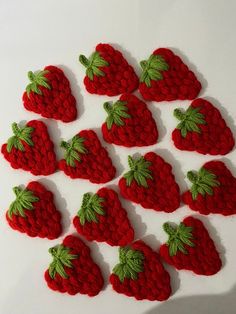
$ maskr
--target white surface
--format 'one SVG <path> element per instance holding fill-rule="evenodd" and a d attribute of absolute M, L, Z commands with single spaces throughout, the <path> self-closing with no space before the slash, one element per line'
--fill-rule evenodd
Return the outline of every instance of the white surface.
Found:
<path fill-rule="evenodd" d="M 73 92 L 79 103 L 80 118 L 76 121 L 66 125 L 62 123 L 43 119 L 49 127 L 49 130 L 57 146 L 61 138 L 68 139 L 78 131 L 87 128 L 95 128 L 100 133 L 98 129 L 104 120 L 106 115 L 101 106 L 107 97 L 92 96 L 85 92 L 82 82 L 85 70 L 78 63 L 78 53 L 89 54 L 98 42 L 108 42 L 120 47 L 129 61 L 138 69 L 138 61 L 147 57 L 157 47 L 171 47 L 176 49 L 198 74 L 205 88 L 200 95 L 210 97 L 219 108 L 235 133 L 236 109 L 236 94 L 235 83 L 236 63 L 235 20 L 236 1 L 188 1 L 158 1 L 96 0 L 72 1 L 64 0 L 18 1 L 0 0 L 0 52 L 1 74 L 0 79 L 1 93 L 0 142 L 3 143 L 11 134 L 10 124 L 14 121 L 37 119 L 38 115 L 25 111 L 22 105 L 21 97 L 27 82 L 26 71 L 40 69 L 49 64 L 60 65 L 70 79 Z M 236 268 L 235 217 L 210 216 L 201 218 L 209 227 L 224 262 L 224 267 L 220 273 L 209 278 L 194 275 L 183 271 L 178 273 L 170 269 L 172 277 L 174 294 L 167 303 L 139 301 L 114 293 L 109 285 L 96 297 L 91 299 L 85 296 L 77 295 L 73 297 L 53 292 L 48 289 L 42 276 L 51 258 L 46 250 L 62 240 L 53 241 L 38 239 L 32 239 L 13 231 L 7 226 L 4 215 L 9 204 L 14 198 L 11 188 L 16 185 L 25 183 L 36 178 L 22 171 L 13 171 L 1 155 L 1 201 L 0 246 L 1 250 L 0 287 L 0 314 L 83 314 L 108 314 L 112 313 L 147 314 L 195 313 L 208 314 L 235 313 L 235 274 Z M 158 125 L 162 139 L 156 146 L 142 149 L 128 149 L 106 145 L 118 169 L 119 176 L 127 166 L 127 155 L 138 151 L 143 152 L 154 150 L 162 156 L 174 166 L 174 172 L 183 192 L 188 185 L 183 175 L 190 169 L 197 169 L 212 157 L 178 151 L 171 145 L 170 136 L 176 122 L 172 115 L 173 109 L 180 104 L 187 107 L 190 102 L 177 102 L 173 103 L 149 103 Z M 57 206 L 64 214 L 64 235 L 74 231 L 70 221 L 80 205 L 82 194 L 88 191 L 95 191 L 100 187 L 80 180 L 72 181 L 61 172 L 39 180 L 55 193 Z M 156 213 L 122 201 L 127 210 L 135 228 L 137 237 L 143 237 L 155 250 L 166 237 L 160 226 L 167 220 L 178 222 L 185 216 L 193 212 L 183 206 L 173 214 Z M 104 244 L 90 243 L 94 258 L 102 268 L 106 281 L 112 266 L 117 262 L 117 249 Z M 234 150 L 223 159 L 236 176 L 235 160 L 236 154 Z M 57 147 L 58 158 L 62 156 L 62 151 Z M 109 184 L 115 185 L 119 178 Z"/>

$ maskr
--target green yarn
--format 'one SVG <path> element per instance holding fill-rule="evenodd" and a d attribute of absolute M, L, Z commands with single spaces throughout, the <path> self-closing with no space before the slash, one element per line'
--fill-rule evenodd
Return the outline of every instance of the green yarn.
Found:
<path fill-rule="evenodd" d="M 25 126 L 21 128 L 20 129 L 16 123 L 13 123 L 12 125 L 12 129 L 14 136 L 10 137 L 7 142 L 7 151 L 9 154 L 14 146 L 17 150 L 23 151 L 25 150 L 24 146 L 22 143 L 22 141 L 26 143 L 26 144 L 30 146 L 34 146 L 34 144 L 32 140 L 31 139 L 31 134 L 34 129 L 35 128 Z"/>
<path fill-rule="evenodd" d="M 28 77 L 30 81 L 31 82 L 27 85 L 26 90 L 26 91 L 29 98 L 30 92 L 33 92 L 37 94 L 42 95 L 42 91 L 39 88 L 39 86 L 42 86 L 48 89 L 51 89 L 51 87 L 48 83 L 48 79 L 44 75 L 50 72 L 46 70 L 42 70 L 44 71 L 39 71 L 32 73 L 34 72 L 30 71 L 28 73 Z"/>
<path fill-rule="evenodd" d="M 105 215 L 105 213 L 104 211 L 101 203 L 105 200 L 97 195 L 98 194 L 85 193 L 83 196 L 82 205 L 80 209 L 77 214 L 77 215 L 80 219 L 80 223 L 83 225 L 87 222 L 98 222 L 97 215 Z"/>
<path fill-rule="evenodd" d="M 123 119 L 122 118 L 128 119 L 126 118 L 131 118 L 131 115 L 127 113 L 128 109 L 126 105 L 126 102 L 120 101 L 116 101 L 112 106 L 109 102 L 105 102 L 103 106 L 105 110 L 108 114 L 108 116 L 106 119 L 107 128 L 110 130 L 114 122 L 117 126 L 123 126 L 125 123 Z"/>
<path fill-rule="evenodd" d="M 105 59 L 101 57 L 99 52 L 96 51 L 92 53 L 92 54 L 89 58 L 89 59 L 84 56 L 85 55 L 80 55 L 79 58 L 80 63 L 86 67 L 86 74 L 89 78 L 89 79 L 93 81 L 94 75 L 97 76 L 103 76 L 106 74 L 101 70 L 98 68 L 103 67 L 110 65 L 109 64 Z"/>
<path fill-rule="evenodd" d="M 80 137 L 77 135 L 75 135 L 69 142 L 63 141 L 62 141 L 60 146 L 65 149 L 64 159 L 66 160 L 67 165 L 72 166 L 70 167 L 75 167 L 75 161 L 76 161 L 80 162 L 81 160 L 80 154 L 84 154 L 88 152 L 87 151 L 83 143 L 85 140 L 84 138 Z"/>

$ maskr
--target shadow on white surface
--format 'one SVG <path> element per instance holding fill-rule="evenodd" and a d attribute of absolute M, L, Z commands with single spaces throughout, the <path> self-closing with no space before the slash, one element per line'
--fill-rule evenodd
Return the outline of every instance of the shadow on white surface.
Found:
<path fill-rule="evenodd" d="M 161 110 L 154 104 L 156 103 L 151 103 L 145 102 L 148 104 L 148 108 L 152 113 L 152 115 L 156 123 L 158 131 L 158 143 L 160 143 L 164 137 L 166 135 L 167 131 L 166 127 L 165 127 L 161 118 Z M 140 97 L 139 95 L 138 97 Z"/>
<path fill-rule="evenodd" d="M 234 165 L 232 161 L 230 159 L 223 157 L 221 160 L 224 162 L 231 172 L 234 177 L 236 177 L 236 165 Z"/>

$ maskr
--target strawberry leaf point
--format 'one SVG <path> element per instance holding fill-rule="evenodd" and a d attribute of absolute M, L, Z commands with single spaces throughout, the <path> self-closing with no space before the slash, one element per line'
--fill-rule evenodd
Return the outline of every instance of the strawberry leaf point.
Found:
<path fill-rule="evenodd" d="M 34 128 L 26 126 L 25 126 L 21 128 L 18 127 L 17 123 L 14 122 L 12 125 L 12 130 L 14 135 L 8 139 L 7 144 L 7 151 L 9 154 L 14 146 L 17 150 L 24 151 L 25 151 L 25 148 L 23 144 L 24 143 L 29 146 L 34 146 L 34 144 L 32 140 L 31 139 L 31 134 L 34 129 Z"/>
<path fill-rule="evenodd" d="M 68 142 L 62 140 L 60 146 L 65 149 L 64 159 L 66 160 L 66 164 L 72 167 L 75 167 L 76 165 L 75 161 L 80 162 L 81 160 L 81 154 L 85 154 L 87 153 L 87 149 L 84 147 L 84 143 L 85 139 L 76 135 Z"/>
<path fill-rule="evenodd" d="M 48 70 L 44 70 L 42 71 L 38 71 L 34 72 L 30 71 L 28 73 L 28 77 L 30 81 L 31 82 L 27 85 L 26 90 L 27 96 L 29 97 L 31 92 L 41 95 L 42 95 L 42 91 L 41 90 L 39 87 L 44 87 L 48 89 L 51 89 L 51 86 L 49 85 L 47 77 L 45 75 L 49 73 L 49 71 Z"/>
<path fill-rule="evenodd" d="M 126 102 L 122 101 L 117 101 L 112 105 L 111 103 L 107 102 L 104 103 L 103 106 L 106 112 L 108 113 L 108 117 L 106 119 L 107 128 L 110 129 L 111 129 L 112 125 L 114 124 L 118 126 L 123 126 L 125 123 L 125 119 L 131 118 L 131 115 L 127 113 L 128 109 L 126 105 Z"/>
<path fill-rule="evenodd" d="M 82 65 L 86 67 L 86 74 L 89 78 L 92 82 L 94 78 L 94 74 L 96 76 L 105 76 L 105 73 L 99 68 L 102 68 L 106 66 L 109 66 L 109 63 L 102 57 L 101 57 L 99 52 L 98 51 L 94 51 L 89 58 L 87 58 L 83 55 L 81 55 L 79 56 L 79 60 Z"/>

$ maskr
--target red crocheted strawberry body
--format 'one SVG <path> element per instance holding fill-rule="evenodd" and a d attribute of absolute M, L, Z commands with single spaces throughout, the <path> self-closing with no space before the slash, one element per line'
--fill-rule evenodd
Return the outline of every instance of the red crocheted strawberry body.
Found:
<path fill-rule="evenodd" d="M 188 191 L 185 192 L 182 197 L 184 203 L 188 205 L 191 209 L 199 212 L 203 214 L 207 215 L 211 213 L 217 214 L 221 214 L 226 216 L 236 214 L 236 179 L 231 173 L 224 163 L 220 161 L 211 161 L 204 164 L 203 168 L 207 170 L 210 174 L 215 176 L 214 180 L 216 181 L 213 187 L 209 186 L 209 181 L 203 182 L 204 186 L 208 185 L 205 193 L 199 193 L 194 197 L 193 191 L 193 187 Z"/>
<path fill-rule="evenodd" d="M 113 179 L 115 175 L 116 171 L 115 167 L 114 167 L 106 149 L 102 146 L 95 132 L 91 130 L 84 130 L 79 132 L 76 136 L 72 138 L 71 144 L 66 143 L 62 141 L 62 145 L 66 150 L 66 158 L 61 160 L 59 163 L 59 168 L 66 173 L 65 174 L 69 176 L 73 179 L 78 178 L 86 179 L 94 183 L 104 183 L 109 181 Z M 76 141 L 82 141 L 78 144 L 78 148 Z"/>
<path fill-rule="evenodd" d="M 179 109 L 175 109 L 174 115 L 180 120 L 178 127 L 172 132 L 172 139 L 176 147 L 181 150 L 196 151 L 201 154 L 220 155 L 224 155 L 228 153 L 233 149 L 235 142 L 233 135 L 230 129 L 226 124 L 218 109 L 213 106 L 210 102 L 200 98 L 193 101 L 188 109 L 185 113 Z"/>
<path fill-rule="evenodd" d="M 134 231 L 128 219 L 126 210 L 122 207 L 117 193 L 111 189 L 102 188 L 94 195 L 87 193 L 84 196 L 81 208 L 77 216 L 74 217 L 73 223 L 77 231 L 90 241 L 106 242 L 112 246 L 123 246 L 128 244 L 134 240 Z"/>
<path fill-rule="evenodd" d="M 44 117 L 51 118 L 65 122 L 70 122 L 76 119 L 77 115 L 76 101 L 71 91 L 70 84 L 68 80 L 62 70 L 57 67 L 51 65 L 45 67 L 43 71 L 38 72 L 34 73 L 30 72 L 28 75 L 31 81 L 23 95 L 23 103 L 25 108 L 30 111 L 40 114 Z"/>
<path fill-rule="evenodd" d="M 152 113 L 148 109 L 146 104 L 135 96 L 130 94 L 123 94 L 117 102 L 112 106 L 107 103 L 104 104 L 104 108 L 108 113 L 108 117 L 106 121 L 102 126 L 102 130 L 103 136 L 106 142 L 127 147 L 141 146 L 145 146 L 152 145 L 156 143 L 158 139 L 158 132 L 155 121 L 152 116 Z"/>
<path fill-rule="evenodd" d="M 113 96 L 118 95 L 124 93 L 130 93 L 137 89 L 139 82 L 138 78 L 131 65 L 130 66 L 123 56 L 121 52 L 115 49 L 109 44 L 101 44 L 101 43 L 96 46 L 96 51 L 91 55 L 89 59 L 83 56 L 80 56 L 80 62 L 87 68 L 86 75 L 84 79 L 84 83 L 86 88 L 89 93 L 102 95 Z"/>
<path fill-rule="evenodd" d="M 14 122 L 13 127 L 13 131 L 15 135 L 9 139 L 7 144 L 3 144 L 1 151 L 7 161 L 11 164 L 12 168 L 17 169 L 21 168 L 26 171 L 30 171 L 33 175 L 49 175 L 55 172 L 57 168 L 57 164 L 56 157 L 54 150 L 54 146 L 49 136 L 46 125 L 42 122 L 37 120 L 32 120 L 27 123 L 26 126 L 20 129 Z"/>
<path fill-rule="evenodd" d="M 164 244 L 160 247 L 160 254 L 163 259 L 168 263 L 172 265 L 179 270 L 189 270 L 199 275 L 204 275 L 208 276 L 216 274 L 222 267 L 222 263 L 219 254 L 216 249 L 213 241 L 210 237 L 207 230 L 201 221 L 192 217 L 188 217 L 183 220 L 182 226 L 189 228 L 192 236 L 187 237 L 188 243 L 192 243 L 191 246 L 183 243 L 184 254 L 179 248 L 175 255 L 171 256 L 170 251 L 170 245 Z"/>
<path fill-rule="evenodd" d="M 167 101 L 193 99 L 197 97 L 201 89 L 201 83 L 197 79 L 194 73 L 184 64 L 182 60 L 169 49 L 163 48 L 159 48 L 153 52 L 153 53 L 147 61 L 141 61 L 141 64 L 143 71 L 140 81 L 139 90 L 142 96 L 145 100 L 161 102 L 159 101 Z"/>
<path fill-rule="evenodd" d="M 103 289 L 104 281 L 100 269 L 97 264 L 95 264 L 90 255 L 90 249 L 79 238 L 69 235 L 63 241 L 62 245 L 59 245 L 49 250 L 54 259 L 49 268 L 45 273 L 45 279 L 49 288 L 53 290 L 74 295 L 78 293 L 85 294 L 91 297 L 96 295 Z"/>
<path fill-rule="evenodd" d="M 180 204 L 180 196 L 179 187 L 175 180 L 174 176 L 172 173 L 172 169 L 171 165 L 164 161 L 164 159 L 152 152 L 148 152 L 150 153 L 145 154 L 141 161 L 149 163 L 148 169 L 150 176 L 146 175 L 146 184 L 142 184 L 143 180 L 142 177 L 143 173 L 143 169 L 140 170 L 141 178 L 136 181 L 135 176 L 137 177 L 137 175 L 132 173 L 136 172 L 135 168 L 140 167 L 135 165 L 134 166 L 132 171 L 132 164 L 131 166 L 131 171 L 124 176 L 124 177 L 120 179 L 119 184 L 120 191 L 122 196 L 127 199 L 133 202 L 141 205 L 142 207 L 152 209 L 159 211 L 172 212 L 178 208 Z M 135 177 L 130 184 L 129 180 L 129 176 L 126 175 L 129 173 Z"/>
<path fill-rule="evenodd" d="M 61 220 L 61 214 L 56 208 L 54 204 L 53 196 L 52 192 L 48 191 L 43 185 L 35 181 L 31 181 L 27 186 L 26 190 L 22 190 L 18 188 L 14 188 L 18 197 L 18 201 L 14 202 L 6 213 L 6 218 L 11 228 L 26 234 L 31 237 L 36 237 L 52 239 L 58 238 L 62 231 Z M 33 198 L 33 202 L 29 201 Z M 29 206 L 29 202 L 32 204 Z"/>
<path fill-rule="evenodd" d="M 154 251 L 142 241 L 139 240 L 130 245 L 132 251 L 127 253 L 125 259 L 129 259 L 130 253 L 134 253 L 132 258 L 130 259 L 137 262 L 140 267 L 136 268 L 135 265 L 133 270 L 131 267 L 131 273 L 138 271 L 136 275 L 133 279 L 129 276 L 122 274 L 123 269 L 122 268 L 126 261 L 123 261 L 122 255 L 126 254 L 120 251 L 120 258 L 121 264 L 117 266 L 113 269 L 114 273 L 110 275 L 110 282 L 114 290 L 119 293 L 124 294 L 130 297 L 134 297 L 138 300 L 142 300 L 146 299 L 152 301 L 163 301 L 169 298 L 170 294 L 171 294 L 170 277 L 168 273 L 164 268 L 159 259 L 158 254 Z M 141 264 L 139 259 L 141 256 Z M 132 262 L 128 265 L 133 265 Z M 129 271 L 130 266 L 128 266 Z M 118 271 L 118 267 L 120 268 Z"/>

